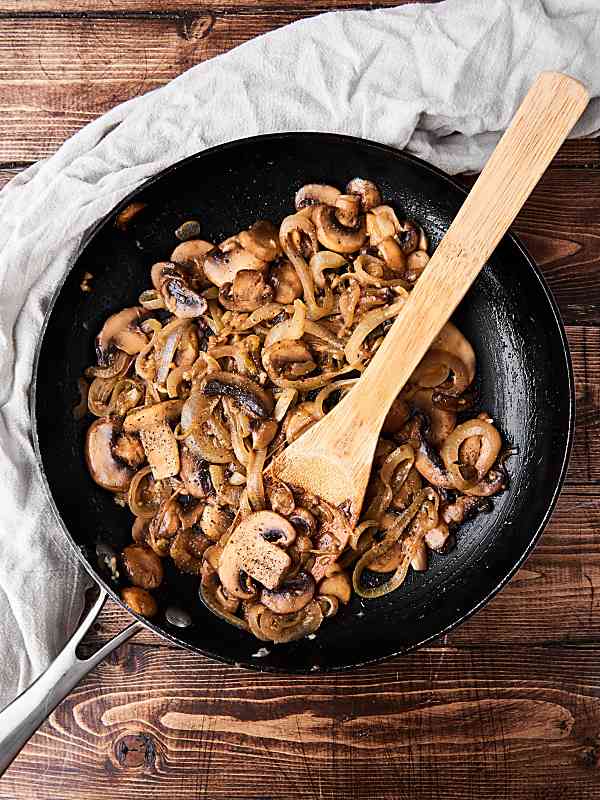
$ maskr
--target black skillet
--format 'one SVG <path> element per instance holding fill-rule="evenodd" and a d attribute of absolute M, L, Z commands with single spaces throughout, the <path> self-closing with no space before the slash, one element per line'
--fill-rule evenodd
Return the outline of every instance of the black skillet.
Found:
<path fill-rule="evenodd" d="M 423 226 L 435 248 L 464 199 L 465 191 L 437 169 L 394 149 L 358 139 L 329 134 L 277 134 L 233 142 L 190 157 L 148 181 L 97 226 L 52 302 L 39 353 L 33 391 L 33 424 L 41 466 L 66 537 L 72 541 L 86 570 L 119 601 L 107 571 L 99 569 L 96 551 L 99 541 L 120 550 L 131 541 L 131 514 L 91 481 L 83 459 L 84 435 L 92 417 L 76 422 L 71 411 L 78 398 L 77 380 L 94 358 L 94 338 L 108 314 L 136 302 L 141 291 L 149 285 L 149 267 L 166 258 L 176 244 L 173 231 L 186 219 L 201 219 L 203 238 L 217 242 L 264 217 L 276 222 L 292 211 L 295 189 L 308 182 L 326 182 L 342 187 L 354 175 L 377 182 L 386 201 Z M 566 338 L 553 299 L 532 260 L 514 237 L 506 236 L 461 306 L 455 321 L 476 349 L 481 407 L 490 413 L 505 440 L 519 452 L 508 463 L 511 480 L 508 491 L 494 500 L 494 510 L 461 527 L 456 548 L 448 555 L 432 557 L 428 572 L 412 574 L 400 591 L 368 603 L 357 598 L 313 639 L 269 648 L 269 654 L 257 659 L 258 641 L 213 616 L 198 601 L 196 579 L 169 572 L 160 607 L 174 605 L 190 612 L 194 623 L 184 630 L 171 626 L 162 615 L 146 625 L 158 634 L 219 660 L 267 671 L 303 672 L 344 669 L 405 652 L 456 626 L 489 599 L 507 581 L 536 542 L 552 510 L 564 476 L 572 434 L 574 393 Z M 114 227 L 115 214 L 134 199 L 148 204 L 146 210 L 125 234 Z M 91 294 L 81 292 L 80 284 L 86 271 L 93 275 Z"/>

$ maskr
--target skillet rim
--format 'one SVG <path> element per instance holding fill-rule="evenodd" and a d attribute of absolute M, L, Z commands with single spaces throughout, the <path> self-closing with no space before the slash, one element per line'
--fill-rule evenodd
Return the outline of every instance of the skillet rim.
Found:
<path fill-rule="evenodd" d="M 119 606 L 158 636 L 174 644 L 218 662 L 263 673 L 282 674 L 324 674 L 352 670 L 408 654 L 445 635 L 466 621 L 489 602 L 512 578 L 528 557 L 539 540 L 553 512 L 564 483 L 573 445 L 575 417 L 575 388 L 572 362 L 564 325 L 556 302 L 541 271 L 519 238 L 510 229 L 503 238 L 511 242 L 536 278 L 557 330 L 567 373 L 564 389 L 566 393 L 566 418 L 562 426 L 566 428 L 566 439 L 558 476 L 553 491 L 541 520 L 519 557 L 509 570 L 487 594 L 467 611 L 446 626 L 412 644 L 384 655 L 362 658 L 350 664 L 318 665 L 318 669 L 298 668 L 281 669 L 256 659 L 252 661 L 241 661 L 208 651 L 181 639 L 166 629 L 134 612 L 126 606 L 114 589 L 93 567 L 71 535 L 59 511 L 50 488 L 42 458 L 38 432 L 37 405 L 37 383 L 40 358 L 47 329 L 55 307 L 69 275 L 76 266 L 82 253 L 99 231 L 109 224 L 117 213 L 148 187 L 193 161 L 227 150 L 272 140 L 281 142 L 315 138 L 381 151 L 386 157 L 408 162 L 417 168 L 440 178 L 465 198 L 469 192 L 451 176 L 407 151 L 360 137 L 343 134 L 314 131 L 265 133 L 225 142 L 187 156 L 146 179 L 124 197 L 106 214 L 86 231 L 56 287 L 47 308 L 36 345 L 29 394 L 29 407 L 33 442 L 37 465 L 50 507 L 68 545 L 94 583 L 102 587 Z"/>

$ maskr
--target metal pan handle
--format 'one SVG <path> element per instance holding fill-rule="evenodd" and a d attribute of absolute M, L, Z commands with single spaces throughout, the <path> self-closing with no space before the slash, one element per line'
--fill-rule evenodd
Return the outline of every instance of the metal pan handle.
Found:
<path fill-rule="evenodd" d="M 0 713 L 0 776 L 4 773 L 25 744 L 54 709 L 70 692 L 77 683 L 112 651 L 143 628 L 142 622 L 133 623 L 104 645 L 90 658 L 83 660 L 78 658 L 76 654 L 77 647 L 97 617 L 107 597 L 107 593 L 101 589 L 98 598 L 83 621 L 57 657 L 43 674 Z"/>

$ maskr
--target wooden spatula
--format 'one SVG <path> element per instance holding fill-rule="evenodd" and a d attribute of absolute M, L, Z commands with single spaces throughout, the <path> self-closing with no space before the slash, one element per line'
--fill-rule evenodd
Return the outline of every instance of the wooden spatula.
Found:
<path fill-rule="evenodd" d="M 352 524 L 356 523 L 361 509 L 379 433 L 390 406 L 460 302 L 588 104 L 589 96 L 584 85 L 561 73 L 548 72 L 540 74 L 530 89 L 492 155 L 364 374 L 354 387 L 326 417 L 310 428 L 272 463 L 270 472 L 281 479 L 346 510 Z"/>

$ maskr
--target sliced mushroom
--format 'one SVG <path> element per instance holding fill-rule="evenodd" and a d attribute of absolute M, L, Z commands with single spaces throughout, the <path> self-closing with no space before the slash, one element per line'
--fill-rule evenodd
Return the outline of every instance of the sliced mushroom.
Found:
<path fill-rule="evenodd" d="M 289 261 L 284 260 L 272 268 L 270 274 L 269 278 L 274 290 L 273 300 L 284 305 L 291 304 L 297 299 L 302 296 L 302 285 L 295 269 Z"/>
<path fill-rule="evenodd" d="M 443 522 L 449 525 L 459 525 L 472 517 L 480 511 L 489 511 L 491 507 L 490 502 L 487 498 L 483 498 L 472 496 L 460 495 L 455 501 L 445 506 L 442 510 L 441 515 Z"/>
<path fill-rule="evenodd" d="M 428 434 L 428 438 L 434 446 L 440 447 L 456 426 L 456 413 L 444 410 L 434 405 L 432 399 L 433 391 L 430 389 L 422 389 L 413 394 L 410 401 L 413 407 L 423 412 L 427 417 L 430 423 Z"/>
<path fill-rule="evenodd" d="M 338 189 L 330 185 L 322 184 L 307 184 L 299 189 L 296 193 L 295 198 L 295 208 L 299 210 L 308 206 L 323 205 L 334 206 L 338 197 L 341 193 Z"/>
<path fill-rule="evenodd" d="M 180 448 L 180 468 L 179 477 L 183 482 L 187 493 L 192 496 L 199 499 L 205 499 L 214 492 L 213 487 L 211 482 L 208 462 L 189 449 L 184 443 Z"/>
<path fill-rule="evenodd" d="M 397 239 L 400 247 L 405 255 L 409 255 L 418 249 L 420 234 L 420 230 L 416 224 L 409 220 L 404 220 L 400 225 L 397 235 Z"/>
<path fill-rule="evenodd" d="M 100 486 L 110 491 L 117 492 L 126 492 L 136 471 L 124 461 L 116 456 L 115 447 L 121 434 L 120 422 L 116 419 L 98 418 L 89 428 L 86 435 L 85 452 L 86 463 L 92 479 Z"/>
<path fill-rule="evenodd" d="M 130 580 L 134 585 L 144 589 L 155 589 L 162 583 L 164 572 L 161 560 L 153 550 L 145 544 L 132 544 L 125 548 L 122 555 L 123 567 Z"/>
<path fill-rule="evenodd" d="M 468 341 L 453 323 L 447 322 L 444 326 L 436 338 L 432 342 L 431 348 L 446 351 L 452 354 L 461 361 L 466 368 L 469 386 L 475 377 L 476 359 L 474 350 Z"/>
<path fill-rule="evenodd" d="M 447 523 L 440 521 L 437 526 L 425 533 L 425 543 L 432 551 L 443 553 L 446 548 L 450 534 Z"/>
<path fill-rule="evenodd" d="M 136 516 L 133 523 L 131 532 L 133 541 L 137 543 L 146 543 L 150 520 L 139 516 Z"/>
<path fill-rule="evenodd" d="M 176 497 L 172 496 L 162 503 L 156 515 L 150 522 L 147 539 L 147 543 L 158 556 L 163 557 L 167 555 L 169 551 L 171 541 L 181 528 L 181 524 L 176 501 Z"/>
<path fill-rule="evenodd" d="M 228 397 L 249 416 L 260 419 L 266 419 L 271 415 L 274 405 L 272 396 L 247 377 L 224 371 L 210 373 L 203 380 L 200 388 L 202 393 L 207 397 Z"/>
<path fill-rule="evenodd" d="M 177 278 L 186 279 L 187 273 L 182 265 L 168 261 L 166 262 L 156 262 L 151 269 L 151 280 L 153 286 L 159 293 L 164 281 L 173 278 Z"/>
<path fill-rule="evenodd" d="M 221 286 L 219 292 L 219 302 L 226 308 L 241 312 L 250 312 L 255 310 L 271 300 L 273 296 L 273 288 L 265 282 L 263 274 L 255 270 L 240 270 L 234 277 L 233 283 Z"/>
<path fill-rule="evenodd" d="M 340 223 L 335 213 L 335 209 L 329 206 L 321 206 L 314 211 L 313 219 L 318 240 L 325 248 L 338 253 L 351 253 L 361 248 L 365 241 L 366 235 L 364 220 L 355 228 L 347 228 Z"/>
<path fill-rule="evenodd" d="M 100 366 L 110 366 L 114 358 L 116 348 L 130 355 L 135 355 L 148 345 L 148 339 L 139 326 L 144 317 L 144 310 L 137 307 L 124 309 L 108 318 L 104 324 L 95 342 L 97 359 Z"/>
<path fill-rule="evenodd" d="M 196 239 L 191 239 L 181 243 L 175 248 L 171 254 L 170 261 L 179 264 L 184 265 L 189 271 L 194 279 L 200 281 L 204 281 L 205 277 L 203 265 L 205 256 L 216 247 L 214 245 L 204 240 Z"/>
<path fill-rule="evenodd" d="M 281 252 L 278 237 L 278 230 L 271 222 L 264 220 L 260 220 L 255 223 L 247 230 L 239 234 L 239 241 L 242 247 L 249 251 L 258 259 L 265 262 L 273 261 Z"/>
<path fill-rule="evenodd" d="M 389 237 L 379 243 L 378 248 L 379 254 L 389 268 L 395 272 L 404 272 L 406 265 L 406 257 L 402 249 L 395 238 Z"/>
<path fill-rule="evenodd" d="M 113 456 L 117 459 L 133 469 L 138 469 L 144 462 L 146 457 L 144 451 L 141 441 L 136 435 L 127 433 L 121 433 L 114 441 L 112 447 Z"/>
<path fill-rule="evenodd" d="M 297 507 L 289 517 L 289 522 L 309 537 L 313 535 L 316 530 L 317 522 L 313 514 L 303 507 Z"/>
<path fill-rule="evenodd" d="M 200 317 L 207 310 L 207 302 L 205 298 L 192 289 L 182 277 L 168 277 L 162 281 L 160 292 L 166 307 L 169 311 L 177 317 L 183 319 Z"/>
<path fill-rule="evenodd" d="M 175 564 L 180 571 L 188 574 L 201 575 L 202 569 L 202 557 L 204 553 L 211 544 L 211 540 L 201 533 L 197 533 L 190 529 L 185 529 L 177 533 L 170 546 L 169 553 Z"/>
<path fill-rule="evenodd" d="M 230 510 L 218 504 L 207 504 L 203 511 L 200 526 L 205 535 L 213 542 L 218 542 L 223 535 L 229 528 L 233 522 L 234 516 Z"/>
<path fill-rule="evenodd" d="M 242 585 L 241 578 L 245 573 L 268 589 L 277 589 L 291 565 L 290 556 L 281 548 L 292 543 L 296 535 L 294 528 L 285 518 L 271 511 L 260 511 L 249 514 L 233 531 L 226 544 L 219 562 L 218 575 L 228 595 L 242 599 L 251 599 L 256 592 L 245 580 L 246 586 Z"/>
<path fill-rule="evenodd" d="M 381 205 L 382 201 L 380 192 L 376 184 L 369 180 L 359 178 L 355 178 L 346 185 L 346 192 L 349 194 L 355 194 L 360 196 L 362 211 L 366 213 L 373 208 Z"/>
<path fill-rule="evenodd" d="M 220 247 L 216 248 L 206 255 L 203 264 L 204 271 L 207 278 L 214 285 L 220 287 L 227 283 L 232 283 L 237 272 L 241 270 L 252 270 L 265 271 L 268 266 L 266 262 L 251 253 L 234 240 L 228 243 L 223 243 Z"/>
<path fill-rule="evenodd" d="M 270 507 L 274 511 L 288 518 L 290 514 L 294 511 L 295 505 L 294 497 L 292 492 L 286 484 L 280 481 L 272 479 L 266 488 L 266 492 Z"/>
<path fill-rule="evenodd" d="M 361 207 L 361 198 L 355 194 L 348 194 L 344 195 L 339 195 L 336 199 L 335 205 L 337 218 L 342 225 L 346 227 L 353 228 L 358 224 Z"/>
<path fill-rule="evenodd" d="M 315 591 L 315 581 L 311 574 L 304 572 L 299 572 L 295 577 L 286 579 L 277 589 L 263 589 L 260 596 L 260 600 L 262 604 L 277 614 L 283 614 L 294 613 L 304 608 L 313 598 Z"/>
<path fill-rule="evenodd" d="M 423 250 L 417 250 L 410 254 L 407 259 L 405 279 L 412 283 L 417 280 L 424 270 L 430 259 L 429 255 Z"/>
<path fill-rule="evenodd" d="M 371 247 L 377 247 L 384 240 L 395 236 L 400 229 L 400 223 L 393 209 L 387 205 L 381 205 L 371 209 L 366 216 L 366 228 Z"/>
<path fill-rule="evenodd" d="M 134 410 L 125 418 L 124 425 L 125 432 L 138 432 L 155 480 L 159 480 L 176 475 L 180 468 L 180 461 L 178 443 L 167 421 L 180 413 L 183 404 L 182 400 L 171 400 Z"/>
<path fill-rule="evenodd" d="M 350 601 L 352 590 L 351 581 L 345 572 L 339 571 L 328 577 L 326 577 L 320 582 L 318 591 L 320 595 L 326 595 L 335 597 L 345 604 Z"/>

